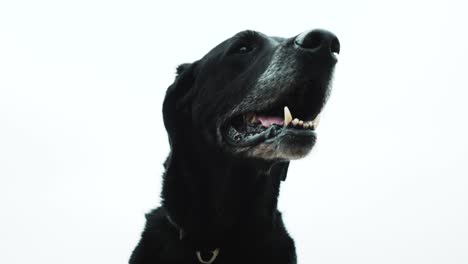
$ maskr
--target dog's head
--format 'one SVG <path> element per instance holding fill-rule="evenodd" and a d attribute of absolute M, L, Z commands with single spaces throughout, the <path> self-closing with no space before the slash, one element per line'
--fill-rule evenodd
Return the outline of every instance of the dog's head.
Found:
<path fill-rule="evenodd" d="M 338 38 L 326 30 L 312 30 L 291 38 L 270 37 L 254 31 L 241 32 L 221 43 L 201 59 L 193 63 L 179 66 L 175 82 L 168 89 L 163 108 L 164 120 L 172 148 L 177 144 L 188 144 L 196 141 L 198 146 L 221 149 L 229 155 L 246 158 L 257 158 L 269 160 L 289 160 L 304 157 L 312 148 L 316 139 L 315 129 L 318 123 L 319 115 L 327 99 L 333 71 L 340 48 Z"/>

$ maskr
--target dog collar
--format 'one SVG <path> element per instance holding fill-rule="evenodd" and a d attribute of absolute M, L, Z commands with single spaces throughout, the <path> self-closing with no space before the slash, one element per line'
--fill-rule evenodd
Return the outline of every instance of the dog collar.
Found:
<path fill-rule="evenodd" d="M 203 264 L 212 264 L 216 259 L 220 251 L 219 247 L 215 249 L 209 252 L 209 254 L 212 256 L 208 259 L 210 260 L 204 260 L 202 255 L 207 255 L 205 254 L 201 254 L 206 252 L 199 251 L 196 251 L 196 256 L 199 262 Z M 169 215 L 167 215 L 168 222 L 178 230 L 179 234 L 179 240 L 182 240 L 185 234 L 183 230 L 171 219 Z"/>
<path fill-rule="evenodd" d="M 185 235 L 183 230 L 173 221 L 169 215 L 167 215 L 167 219 L 170 224 L 178 230 L 179 234 L 179 240 L 182 240 L 184 236 Z"/>
<path fill-rule="evenodd" d="M 216 250 L 210 251 L 211 256 L 209 260 L 204 260 L 202 256 L 202 252 L 200 251 L 196 251 L 196 255 L 198 259 L 199 262 L 205 264 L 212 264 L 216 259 L 219 253 L 220 249 L 218 248 L 214 249 Z"/>

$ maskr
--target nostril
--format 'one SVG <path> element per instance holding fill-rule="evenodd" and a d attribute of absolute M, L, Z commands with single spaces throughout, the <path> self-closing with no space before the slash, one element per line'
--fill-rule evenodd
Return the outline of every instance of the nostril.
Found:
<path fill-rule="evenodd" d="M 337 37 L 336 37 L 332 39 L 330 46 L 330 50 L 333 55 L 334 53 L 339 54 L 340 52 L 340 45 L 339 41 Z"/>

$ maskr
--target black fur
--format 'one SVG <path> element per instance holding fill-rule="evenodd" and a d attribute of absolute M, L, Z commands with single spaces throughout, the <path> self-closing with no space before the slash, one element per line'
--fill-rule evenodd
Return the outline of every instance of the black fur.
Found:
<path fill-rule="evenodd" d="M 290 101 L 301 100 L 294 96 L 308 97 L 307 107 L 301 107 L 302 102 L 290 103 L 298 106 L 292 111 L 311 117 L 319 113 L 325 102 L 335 60 L 303 50 L 295 42 L 296 38 L 285 39 L 276 37 L 269 37 L 253 31 L 244 31 L 218 45 L 199 61 L 178 66 L 176 81 L 168 88 L 163 106 L 163 116 L 169 139 L 171 151 L 164 165 L 166 170 L 163 177 L 162 206 L 146 215 L 147 222 L 140 241 L 130 259 L 130 264 L 187 264 L 198 263 L 196 252 L 207 252 L 219 247 L 219 254 L 214 263 L 219 264 L 251 264 L 255 263 L 282 264 L 296 263 L 295 247 L 282 222 L 281 213 L 276 209 L 281 180 L 285 178 L 290 159 L 307 153 L 315 141 L 315 134 L 307 137 L 288 135 L 250 147 L 235 147 L 227 143 L 224 132 L 230 121 L 235 116 L 250 111 L 267 109 L 269 105 L 277 105 L 273 101 L 282 96 Z M 278 72 L 271 66 L 274 60 L 278 65 Z M 269 67 L 273 68 L 271 76 L 267 74 Z M 280 153 L 276 155 L 270 146 Z M 294 73 L 286 72 L 293 67 Z"/>

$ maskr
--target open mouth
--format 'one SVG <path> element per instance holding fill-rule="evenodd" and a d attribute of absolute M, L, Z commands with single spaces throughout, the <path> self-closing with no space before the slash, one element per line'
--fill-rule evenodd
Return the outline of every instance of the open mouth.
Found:
<path fill-rule="evenodd" d="M 255 145 L 264 142 L 272 141 L 284 135 L 289 135 L 302 138 L 313 137 L 315 134 L 315 130 L 319 124 L 320 116 L 319 114 L 305 116 L 301 120 L 299 112 L 296 118 L 287 105 L 282 109 L 274 109 L 269 111 L 255 112 L 251 112 L 236 116 L 230 122 L 225 131 L 225 137 L 229 144 L 240 147 L 245 147 Z"/>

